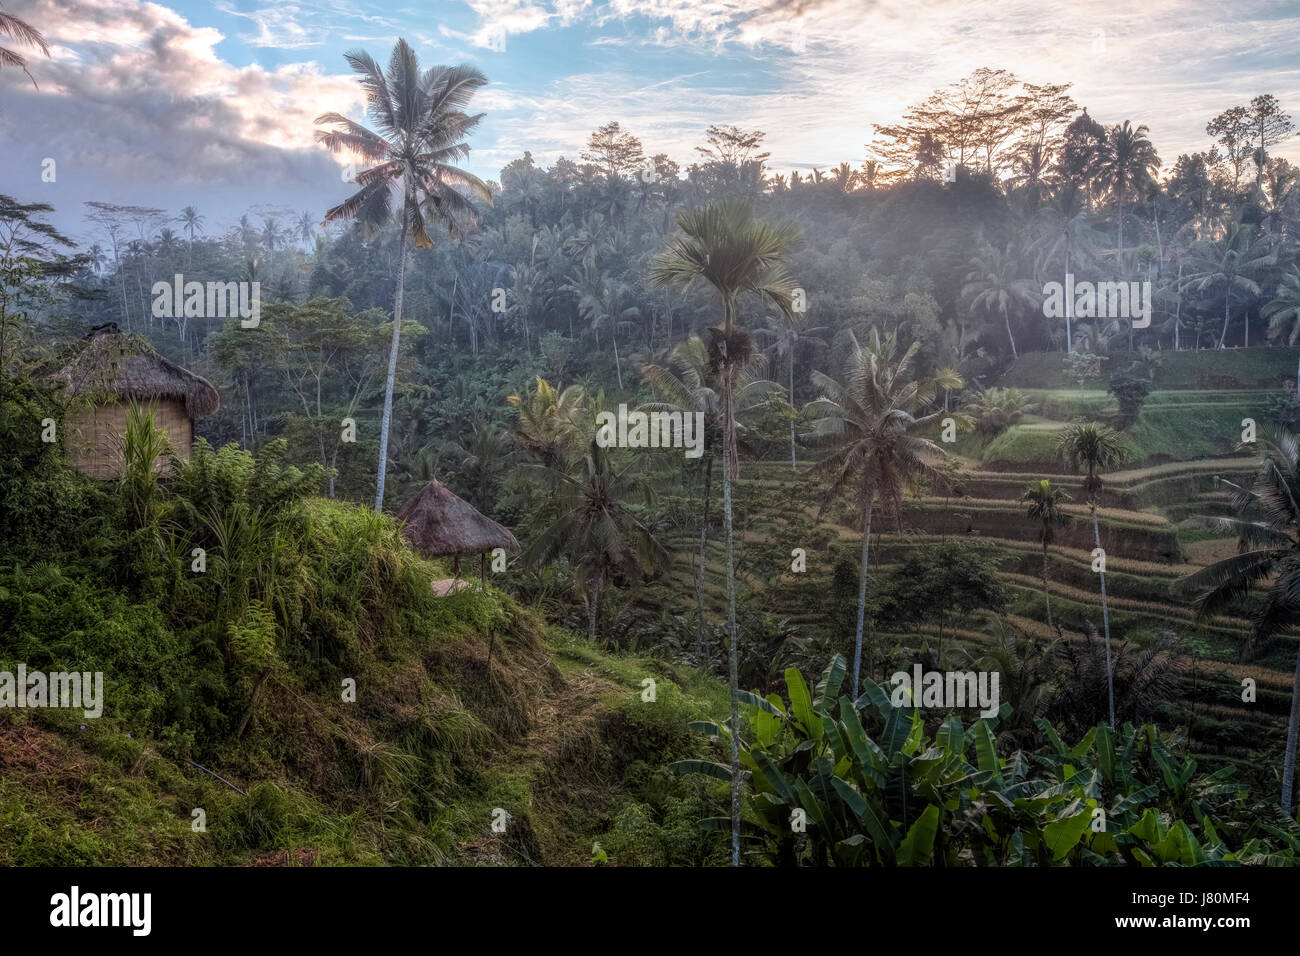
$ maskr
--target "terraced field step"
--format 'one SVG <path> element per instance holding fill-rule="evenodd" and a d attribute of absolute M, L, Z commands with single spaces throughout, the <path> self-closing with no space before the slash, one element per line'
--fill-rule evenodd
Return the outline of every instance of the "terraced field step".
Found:
<path fill-rule="evenodd" d="M 1113 609 L 1125 610 L 1135 614 L 1159 617 L 1171 616 L 1187 622 L 1196 619 L 1193 610 L 1174 603 L 1167 604 L 1126 598 L 1108 593 L 1108 604 Z M 1100 592 L 1092 593 L 1053 581 L 1049 581 L 1049 591 L 1053 596 L 1083 604 L 1100 603 Z M 1243 632 L 1250 630 L 1250 622 L 1244 618 L 1228 616 L 1217 616 L 1208 621 L 1209 627 Z M 1041 594 L 1042 588 L 1041 579 L 1022 574 L 999 572 L 1000 578 L 1029 590 L 1034 590 Z"/>
<path fill-rule="evenodd" d="M 1195 622 L 1193 610 L 1171 599 L 1167 602 L 1131 598 L 1112 592 L 1108 596 L 1108 603 L 1113 613 L 1124 614 L 1161 621 Z M 720 545 L 708 553 L 704 577 L 706 610 L 725 608 L 723 551 Z M 1058 609 L 1063 603 L 1077 609 L 1097 610 L 1100 605 L 1099 590 L 1080 588 L 1052 578 L 1049 582 L 1049 590 Z M 695 608 L 694 594 L 697 552 L 691 553 L 689 563 L 680 551 L 668 578 L 681 589 L 683 604 Z M 1239 616 L 1222 615 L 1196 624 L 1197 630 L 1213 633 L 1236 643 L 1249 628 L 1251 622 Z M 1037 598 L 1042 594 L 1041 577 L 1000 570 L 999 578 L 1018 591 Z M 770 586 L 773 581 L 739 571 L 736 578 L 740 587 L 759 590 Z M 817 607 L 807 611 L 785 608 L 780 613 L 791 618 L 818 618 L 822 612 Z M 897 562 L 879 560 L 872 562 L 875 573 L 886 574 L 900 566 Z M 790 583 L 804 583 L 793 575 L 782 575 Z"/>
<path fill-rule="evenodd" d="M 1170 583 L 1201 569 L 1202 565 L 1185 563 L 1179 564 L 1143 561 L 1112 555 L 1107 553 L 1107 572 L 1160 578 Z M 901 548 L 949 543 L 955 536 L 909 532 L 899 535 L 894 531 L 873 531 L 872 560 Z M 1041 557 L 1041 544 L 1033 540 L 978 535 L 968 537 L 959 535 L 957 540 L 975 540 L 1026 556 Z M 775 543 L 774 538 L 785 533 L 782 529 L 743 531 L 736 536 L 751 554 L 755 549 L 770 548 L 783 556 L 788 555 L 790 549 Z M 1065 563 L 1088 568 L 1090 573 L 1093 559 L 1090 549 L 1071 548 L 1055 543 L 1051 546 L 1050 557 L 1053 566 Z M 684 554 L 698 555 L 698 537 L 670 534 L 661 537 L 661 542 L 679 557 Z M 862 533 L 845 525 L 826 523 L 822 529 L 832 532 L 837 541 L 859 543 Z M 715 537 L 710 537 L 707 550 L 711 554 L 723 553 L 723 544 Z M 806 548 L 810 562 L 817 562 L 819 552 L 814 548 Z M 800 546 L 792 540 L 790 547 Z"/>
<path fill-rule="evenodd" d="M 904 506 L 903 516 L 910 533 L 957 536 L 976 535 L 989 540 L 996 538 L 1034 542 L 1038 539 L 1038 524 L 1026 518 L 1018 506 L 1002 503 L 998 506 L 966 507 L 954 500 L 941 506 L 911 503 Z M 1159 564 L 1183 564 L 1177 527 L 1162 516 L 1141 515 L 1142 520 L 1122 521 L 1100 514 L 1098 522 L 1102 546 L 1110 557 Z M 1061 547 L 1091 552 L 1095 541 L 1092 523 L 1086 511 L 1069 526 L 1056 531 Z M 767 516 L 742 530 L 749 540 L 760 540 L 766 528 L 769 536 L 780 535 L 787 519 L 781 516 Z M 841 541 L 857 540 L 861 532 L 825 516 L 818 527 Z M 793 510 L 810 518 L 815 517 L 815 510 L 796 505 Z"/>
<path fill-rule="evenodd" d="M 1258 463 L 1258 459 L 1250 456 L 1233 456 L 1220 458 L 1170 462 L 1138 468 L 1124 469 L 1104 474 L 1104 481 L 1108 487 L 1128 490 L 1143 482 L 1188 474 L 1205 473 L 1252 472 Z M 792 478 L 788 459 L 783 462 L 776 460 L 749 461 L 743 465 L 739 481 L 743 481 L 757 472 L 764 478 Z M 972 467 L 971 477 L 1006 480 L 1024 483 L 1026 477 L 1024 472 L 1000 472 L 996 470 Z M 1037 477 L 1049 478 L 1053 483 L 1082 485 L 1082 475 L 1044 472 Z M 801 467 L 799 476 L 806 476 L 806 467 Z"/>

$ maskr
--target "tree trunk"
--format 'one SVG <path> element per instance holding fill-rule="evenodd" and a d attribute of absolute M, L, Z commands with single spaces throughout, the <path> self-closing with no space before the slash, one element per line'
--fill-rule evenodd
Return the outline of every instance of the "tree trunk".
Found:
<path fill-rule="evenodd" d="M 704 603 L 704 571 L 706 555 L 709 505 L 710 506 L 713 463 L 712 453 L 710 451 L 706 465 L 705 491 L 701 519 L 700 548 L 696 579 L 697 613 L 697 630 L 696 651 L 697 661 L 702 665 L 705 659 L 704 650 L 705 646 L 704 633 L 705 624 Z"/>
<path fill-rule="evenodd" d="M 1113 679 L 1107 596 L 1105 581 L 1105 570 L 1099 572 L 1103 612 L 1107 675 L 1110 726 L 1114 730 L 1115 722 Z M 1092 505 L 1092 514 L 1096 547 L 1101 548 L 1098 520 L 1096 510 L 1096 501 Z"/>
<path fill-rule="evenodd" d="M 1072 303 L 1069 296 L 1065 296 L 1065 311 L 1066 325 L 1067 353 L 1072 351 L 1071 320 Z M 1065 252 L 1065 273 L 1067 285 L 1070 272 L 1070 251 L 1069 238 L 1067 233 Z M 1062 286 L 1064 291 L 1066 286 Z"/>
<path fill-rule="evenodd" d="M 264 686 L 271 675 L 271 671 L 269 667 L 263 672 L 253 690 L 248 707 L 240 722 L 236 735 L 237 738 L 241 738 L 253 714 L 257 702 Z"/>
<path fill-rule="evenodd" d="M 727 596 L 728 600 L 727 627 L 729 650 L 729 683 L 730 699 L 732 867 L 740 866 L 741 769 L 739 760 L 738 637 L 736 622 L 735 565 L 733 525 L 732 488 L 738 456 L 732 418 L 732 357 L 726 355 L 721 369 L 722 381 L 724 450 L 723 459 L 723 485 Z M 734 301 L 724 295 L 724 342 L 729 340 L 734 309 Z"/>
<path fill-rule="evenodd" d="M 1118 206 L 1119 211 L 1118 218 L 1118 244 L 1117 265 L 1122 266 L 1122 260 L 1124 248 L 1124 235 L 1123 231 L 1124 221 L 1124 213 L 1123 196 L 1121 195 Z"/>
<path fill-rule="evenodd" d="M 1013 354 L 1013 358 L 1018 358 L 1018 354 L 1009 321 L 1009 315 L 1005 307 L 1003 310 L 1004 317 L 1004 321 L 1010 344 Z"/>
<path fill-rule="evenodd" d="M 1181 311 L 1181 295 L 1182 289 L 1181 284 L 1182 274 L 1184 265 L 1180 258 L 1177 285 L 1176 310 L 1175 318 L 1174 335 L 1174 347 L 1175 351 L 1179 351 L 1180 339 Z"/>
<path fill-rule="evenodd" d="M 1296 761 L 1298 729 L 1300 731 L 1300 653 L 1298 653 L 1292 701 L 1290 711 L 1282 783 L 1281 805 L 1288 816 L 1291 816 L 1293 787 Z"/>
<path fill-rule="evenodd" d="M 1049 629 L 1053 628 L 1053 623 L 1050 602 L 1050 595 L 1048 579 L 1048 548 L 1046 542 L 1044 542 L 1043 551 L 1043 563 L 1042 572 L 1046 614 L 1047 622 Z"/>
<path fill-rule="evenodd" d="M 796 343 L 792 340 L 790 348 L 789 377 L 789 401 L 792 408 L 794 401 L 794 371 Z M 791 459 L 792 471 L 797 473 L 796 444 L 795 425 L 792 418 L 790 425 Z"/>
<path fill-rule="evenodd" d="M 123 319 L 128 331 L 131 331 L 131 325 L 130 312 L 127 300 L 127 296 L 123 266 L 118 251 L 116 239 L 114 239 L 114 256 L 119 278 L 119 285 L 122 301 Z"/>
<path fill-rule="evenodd" d="M 588 635 L 590 640 L 595 643 L 600 598 L 603 574 L 598 574 L 596 580 L 593 584 L 592 591 L 589 600 L 588 612 L 589 622 Z"/>
<path fill-rule="evenodd" d="M 1226 349 L 1226 338 L 1230 317 L 1229 305 L 1230 301 L 1230 289 L 1225 289 L 1224 323 L 1222 328 L 1219 346 L 1220 351 Z"/>
<path fill-rule="evenodd" d="M 250 377 L 249 373 L 245 369 L 244 376 L 245 405 L 249 423 L 249 448 L 255 451 L 256 439 L 256 422 L 253 411 L 253 407 L 251 399 L 251 392 L 249 383 Z"/>
<path fill-rule="evenodd" d="M 862 652 L 866 591 L 869 566 L 869 551 L 874 490 L 864 474 L 863 488 L 864 502 L 864 518 L 861 555 L 857 619 L 856 626 L 854 660 L 851 694 L 855 699 L 860 691 L 860 668 Z"/>
<path fill-rule="evenodd" d="M 727 623 L 729 656 L 731 763 L 732 867 L 739 867 L 740 805 L 740 786 L 738 688 L 738 660 L 735 589 L 734 544 L 733 532 L 731 448 L 732 436 L 729 426 L 724 432 L 723 488 L 727 594 L 728 600 Z M 731 412 L 731 392 L 730 369 L 726 367 L 724 383 L 724 414 L 729 417 Z"/>
<path fill-rule="evenodd" d="M 407 228 L 411 198 L 409 190 L 404 200 L 399 246 L 399 262 L 394 311 L 393 328 L 381 424 L 375 512 L 382 513 L 387 465 L 388 442 L 391 424 L 394 386 L 398 359 L 406 265 Z"/>
<path fill-rule="evenodd" d="M 617 348 L 616 333 L 616 323 L 611 322 L 611 339 L 613 347 L 613 351 L 616 363 L 616 372 L 619 389 L 623 390 L 623 385 L 621 377 L 621 365 Z"/>

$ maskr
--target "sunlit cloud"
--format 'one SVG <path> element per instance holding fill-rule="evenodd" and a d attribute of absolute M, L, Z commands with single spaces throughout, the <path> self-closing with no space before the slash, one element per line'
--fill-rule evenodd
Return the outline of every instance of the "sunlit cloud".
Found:
<path fill-rule="evenodd" d="M 1205 125 L 1216 113 L 1270 91 L 1295 115 L 1300 112 L 1300 10 L 1281 0 L 1245 0 L 1237 4 L 1160 0 L 1118 8 L 1109 0 L 445 0 L 434 8 L 316 0 L 309 4 L 230 0 L 180 9 L 139 0 L 10 0 L 5 7 L 38 25 L 52 42 L 51 59 L 38 61 L 39 95 L 16 70 L 0 71 L 0 132 L 27 163 L 46 155 L 77 157 L 124 194 L 178 182 L 235 188 L 339 188 L 339 164 L 314 143 L 314 118 L 327 110 L 362 117 L 363 94 L 342 58 L 345 50 L 365 46 L 383 64 L 396 37 L 407 36 L 427 64 L 470 61 L 491 79 L 472 107 L 487 114 L 467 165 L 486 178 L 527 149 L 543 164 L 563 155 L 576 159 L 595 126 L 616 118 L 654 153 L 663 152 L 687 166 L 710 124 L 727 123 L 766 131 L 773 169 L 804 169 L 864 160 L 874 124 L 895 121 L 907 106 L 983 66 L 1003 68 L 1030 82 L 1071 83 L 1074 100 L 1102 123 L 1146 123 L 1167 167 L 1182 153 L 1209 148 Z M 1300 137 L 1279 146 L 1278 153 L 1300 162 Z"/>
<path fill-rule="evenodd" d="M 297 49 L 321 45 L 323 40 L 318 31 L 302 24 L 304 19 L 310 20 L 310 14 L 306 14 L 295 4 L 279 4 L 262 8 L 249 13 L 242 12 L 226 4 L 218 4 L 218 9 L 231 15 L 248 19 L 258 28 L 255 36 L 243 38 L 252 46 L 285 49 Z"/>

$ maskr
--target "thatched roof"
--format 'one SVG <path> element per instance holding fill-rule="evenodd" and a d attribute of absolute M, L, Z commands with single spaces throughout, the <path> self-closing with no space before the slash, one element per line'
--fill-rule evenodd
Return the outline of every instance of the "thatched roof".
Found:
<path fill-rule="evenodd" d="M 147 341 L 135 335 L 121 333 L 114 322 L 93 328 L 84 338 L 82 348 L 70 363 L 52 376 L 53 380 L 65 384 L 70 395 L 83 396 L 95 401 L 110 401 L 114 399 L 134 399 L 144 401 L 157 398 L 182 399 L 191 418 L 213 413 L 219 408 L 219 393 L 208 381 L 159 355 Z"/>
<path fill-rule="evenodd" d="M 507 528 L 487 517 L 435 480 L 431 480 L 419 493 L 404 505 L 396 517 L 403 523 L 402 533 L 406 541 L 416 550 L 428 557 L 436 557 L 487 553 L 499 547 L 510 553 L 518 553 L 520 544 Z"/>

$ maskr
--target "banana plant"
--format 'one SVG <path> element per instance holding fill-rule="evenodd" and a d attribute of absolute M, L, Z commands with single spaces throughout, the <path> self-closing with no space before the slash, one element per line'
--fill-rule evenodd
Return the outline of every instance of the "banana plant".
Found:
<path fill-rule="evenodd" d="M 919 707 L 894 705 L 887 688 L 867 680 L 858 699 L 842 695 L 847 663 L 837 655 L 812 688 L 795 667 L 785 671 L 786 696 L 740 693 L 746 716 L 739 745 L 742 787 L 746 794 L 742 836 L 749 857 L 780 866 L 887 866 L 1232 865 L 1250 862 L 1294 866 L 1300 858 L 1300 829 L 1279 812 L 1271 823 L 1250 810 L 1244 789 L 1231 780 L 1232 767 L 1198 776 L 1194 759 L 1176 759 L 1151 727 L 1097 725 L 1070 747 L 1046 720 L 1035 720 L 1045 745 L 1040 752 L 999 755 L 995 726 L 1011 712 L 1009 706 L 968 726 L 952 712 L 929 737 Z M 675 772 L 705 774 L 731 784 L 728 765 L 697 759 L 673 763 Z M 729 753 L 731 742 L 727 726 L 703 720 L 690 725 Z M 705 829 L 729 830 L 729 817 L 701 820 Z"/>

